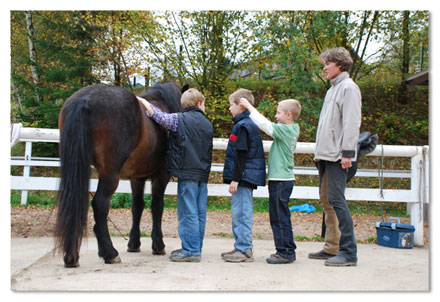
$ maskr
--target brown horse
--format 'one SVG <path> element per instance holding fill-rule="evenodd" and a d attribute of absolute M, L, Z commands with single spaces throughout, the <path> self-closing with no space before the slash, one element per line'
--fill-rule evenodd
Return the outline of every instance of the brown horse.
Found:
<path fill-rule="evenodd" d="M 160 127 L 146 116 L 144 107 L 138 101 L 134 94 L 120 87 L 100 85 L 93 85 L 81 89 L 73 94 L 62 107 L 59 118 L 61 166 L 60 170 L 61 180 L 57 199 L 58 209 L 55 233 L 57 249 L 63 252 L 65 267 L 75 267 L 79 265 L 79 253 L 82 240 L 87 231 L 87 217 L 89 205 L 89 184 L 92 163 L 99 175 L 98 187 L 92 201 L 95 224 L 93 229 L 98 243 L 98 255 L 104 259 L 105 263 L 113 263 L 120 262 L 118 252 L 113 246 L 108 230 L 107 221 L 110 205 L 110 198 L 117 188 L 120 178 L 130 179 L 132 191 L 132 225 L 128 247 L 129 252 L 140 252 L 140 221 L 145 204 L 144 199 L 144 186 L 147 178 L 151 178 L 152 186 L 152 196 L 151 207 L 153 222 L 151 237 L 153 254 L 165 255 L 161 224 L 164 202 L 163 203 L 164 192 L 170 177 L 164 167 L 164 157 L 168 134 Z M 175 83 L 157 84 L 142 96 L 156 106 L 167 112 L 181 112 L 180 100 L 182 92 L 188 87 L 181 89 Z"/>

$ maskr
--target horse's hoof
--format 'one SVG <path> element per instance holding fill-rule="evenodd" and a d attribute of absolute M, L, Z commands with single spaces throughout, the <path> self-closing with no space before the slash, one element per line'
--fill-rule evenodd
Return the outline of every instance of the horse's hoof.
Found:
<path fill-rule="evenodd" d="M 152 254 L 155 255 L 162 255 L 162 256 L 166 254 L 166 253 L 165 249 L 164 249 L 157 251 L 153 250 Z"/>
<path fill-rule="evenodd" d="M 141 251 L 141 249 L 139 248 L 132 248 L 128 247 L 127 250 L 127 252 L 131 252 L 136 253 Z"/>
<path fill-rule="evenodd" d="M 79 262 L 74 262 L 76 263 L 65 263 L 64 266 L 66 268 L 74 268 L 79 267 Z"/>
<path fill-rule="evenodd" d="M 115 264 L 120 263 L 122 262 L 120 257 L 118 256 L 120 255 L 116 256 L 116 257 L 112 259 L 106 260 L 105 261 L 106 264 Z"/>

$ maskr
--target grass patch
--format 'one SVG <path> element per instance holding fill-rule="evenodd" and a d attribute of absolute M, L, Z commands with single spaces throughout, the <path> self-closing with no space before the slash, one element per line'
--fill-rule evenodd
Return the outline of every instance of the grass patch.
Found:
<path fill-rule="evenodd" d="M 116 232 L 109 231 L 110 236 L 113 237 L 127 237 L 128 239 L 129 235 L 130 237 L 129 232 L 128 232 L 124 234 L 122 234 L 118 232 L 114 233 Z M 151 237 L 151 234 L 149 234 L 143 231 L 142 230 L 140 236 L 143 237 Z"/>
<path fill-rule="evenodd" d="M 357 243 L 377 243 L 377 238 L 375 237 L 370 237 L 364 240 L 356 240 Z"/>
<path fill-rule="evenodd" d="M 406 203 L 378 202 L 356 201 L 348 201 L 347 203 L 352 214 L 358 214 L 381 215 L 389 216 L 407 217 L 406 208 Z M 15 190 L 11 190 L 11 206 L 16 207 L 27 207 L 48 208 L 53 207 L 56 196 L 56 192 L 50 191 L 29 191 L 28 196 L 28 205 L 21 205 L 21 191 Z M 207 208 L 209 212 L 213 210 L 220 211 L 231 211 L 231 197 L 222 197 L 208 196 Z M 114 193 L 110 202 L 112 208 L 125 209 L 131 208 L 131 194 L 125 193 Z M 254 198 L 254 213 L 267 213 L 269 210 L 269 198 Z M 307 203 L 313 205 L 316 209 L 316 213 L 322 213 L 322 207 L 318 200 L 298 200 L 292 199 L 288 206 L 299 205 Z M 166 195 L 164 199 L 164 209 L 177 209 L 177 197 Z M 151 208 L 151 195 L 144 195 L 145 206 L 146 210 Z"/>
<path fill-rule="evenodd" d="M 56 192 L 50 191 L 28 191 L 27 205 L 21 205 L 21 191 L 15 190 L 11 190 L 10 200 L 11 206 L 18 207 L 31 207 L 44 208 L 53 207 L 56 196 Z"/>
<path fill-rule="evenodd" d="M 313 236 L 312 238 L 306 236 L 302 236 L 296 235 L 298 236 L 294 236 L 295 241 L 307 241 L 320 242 L 324 242 L 325 239 L 321 237 L 317 236 Z"/>
<path fill-rule="evenodd" d="M 234 238 L 234 235 L 232 234 L 224 233 L 220 233 L 217 235 L 223 238 Z"/>

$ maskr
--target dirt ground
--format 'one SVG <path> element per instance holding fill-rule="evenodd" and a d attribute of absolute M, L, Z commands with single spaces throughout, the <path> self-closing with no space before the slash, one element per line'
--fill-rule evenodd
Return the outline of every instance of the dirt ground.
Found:
<path fill-rule="evenodd" d="M 11 210 L 11 237 L 30 237 L 53 236 L 52 231 L 56 216 L 56 210 L 44 208 L 19 208 L 13 207 Z M 295 236 L 307 237 L 303 240 L 309 240 L 320 235 L 321 231 L 322 213 L 313 213 L 309 214 L 305 213 L 292 212 L 292 225 Z M 231 213 L 227 211 L 208 211 L 206 228 L 205 233 L 205 238 L 232 238 L 231 219 Z M 355 214 L 353 218 L 355 229 L 355 235 L 357 240 L 363 243 L 374 242 L 370 239 L 376 238 L 375 222 L 381 221 L 381 216 L 359 214 Z M 108 225 L 112 236 L 128 236 L 131 225 L 131 213 L 130 209 L 111 209 L 110 212 Z M 264 239 L 268 240 L 273 238 L 268 213 L 254 213 L 253 237 L 257 239 Z M 177 217 L 176 210 L 169 209 L 164 211 L 162 224 L 164 237 L 173 238 L 178 238 L 177 227 Z M 151 213 L 149 210 L 145 210 L 141 222 L 141 230 L 147 237 L 151 232 L 152 224 Z M 89 211 L 88 236 L 95 237 L 92 230 L 93 224 L 93 216 L 92 211 Z M 429 234 L 428 225 L 425 223 L 424 238 L 424 246 L 428 248 L 429 240 Z M 410 224 L 409 218 L 400 218 L 401 223 Z M 385 217 L 386 221 L 390 217 Z"/>

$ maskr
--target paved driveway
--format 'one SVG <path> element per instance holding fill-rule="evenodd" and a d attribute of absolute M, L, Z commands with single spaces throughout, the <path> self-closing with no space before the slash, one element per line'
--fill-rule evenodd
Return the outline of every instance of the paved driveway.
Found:
<path fill-rule="evenodd" d="M 309 252 L 317 251 L 322 247 L 322 243 L 310 242 L 297 242 L 297 262 L 285 265 L 270 265 L 265 262 L 265 258 L 275 251 L 273 242 L 268 240 L 254 240 L 254 251 L 255 263 L 225 263 L 220 257 L 220 253 L 233 248 L 233 239 L 205 239 L 201 263 L 174 263 L 169 260 L 168 255 L 171 251 L 180 247 L 180 240 L 176 238 L 165 238 L 168 256 L 156 256 L 151 254 L 151 238 L 142 238 L 142 253 L 126 253 L 127 241 L 119 237 L 113 237 L 114 244 L 120 253 L 123 263 L 111 265 L 105 264 L 97 255 L 96 239 L 92 237 L 83 243 L 80 256 L 80 268 L 64 269 L 62 258 L 53 254 L 53 238 L 42 238 L 11 238 L 11 290 L 16 291 L 267 291 L 412 291 L 430 291 L 430 275 L 429 248 L 416 248 L 404 250 L 384 247 L 373 244 L 358 244 L 358 267 L 337 268 L 324 266 L 324 262 L 320 260 L 311 260 L 306 257 Z"/>

